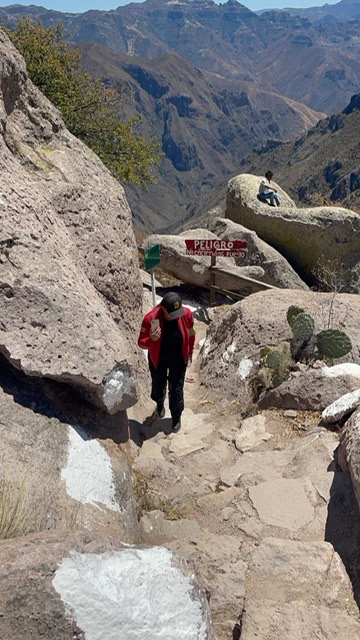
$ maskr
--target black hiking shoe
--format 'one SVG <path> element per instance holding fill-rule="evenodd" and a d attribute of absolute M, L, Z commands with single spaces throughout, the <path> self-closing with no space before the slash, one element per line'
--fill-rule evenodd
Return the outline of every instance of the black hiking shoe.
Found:
<path fill-rule="evenodd" d="M 158 416 L 160 419 L 164 418 L 165 414 L 165 409 L 164 405 L 157 404 L 156 413 L 157 411 Z"/>
<path fill-rule="evenodd" d="M 165 409 L 163 405 L 162 406 L 160 405 L 159 407 L 158 405 L 150 416 L 146 417 L 143 424 L 146 426 L 150 426 L 157 421 L 165 416 Z"/>
<path fill-rule="evenodd" d="M 173 419 L 172 426 L 172 430 L 174 433 L 178 432 L 181 428 L 181 419 L 180 416 L 177 420 Z"/>

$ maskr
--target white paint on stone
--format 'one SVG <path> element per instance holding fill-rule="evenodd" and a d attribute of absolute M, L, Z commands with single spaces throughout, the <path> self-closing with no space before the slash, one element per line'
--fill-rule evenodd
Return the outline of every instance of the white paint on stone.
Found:
<path fill-rule="evenodd" d="M 253 367 L 253 363 L 251 359 L 246 357 L 241 360 L 238 367 L 236 376 L 241 380 L 245 380 L 250 374 Z"/>
<path fill-rule="evenodd" d="M 192 576 L 185 576 L 179 569 L 172 565 L 172 552 L 159 546 L 145 549 L 127 549 L 99 554 L 86 554 L 74 553 L 69 557 L 63 559 L 54 576 L 53 585 L 64 603 L 74 613 L 76 625 L 85 632 L 86 640 L 168 640 L 175 638 L 179 640 L 207 640 L 207 629 L 204 612 L 200 600 L 194 597 Z"/>
<path fill-rule="evenodd" d="M 205 269 L 204 265 L 198 264 L 196 263 L 192 265 L 192 269 L 194 272 L 202 274 L 205 270 Z"/>
<path fill-rule="evenodd" d="M 102 505 L 114 511 L 122 510 L 115 498 L 115 487 L 113 477 L 113 471 L 109 455 L 96 439 L 90 439 L 82 429 L 69 427 L 69 443 L 67 464 L 61 473 L 61 477 L 65 482 L 68 495 L 77 501 L 84 504 L 88 503 L 98 507 Z"/>
<path fill-rule="evenodd" d="M 202 354 L 205 359 L 207 357 L 211 347 L 210 340 L 207 338 L 202 341 L 199 341 L 203 344 L 201 344 Z M 199 344 L 200 346 L 200 343 Z"/>
<path fill-rule="evenodd" d="M 360 377 L 360 365 L 353 363 L 342 363 L 329 367 L 325 366 L 321 369 L 321 373 L 326 377 L 335 377 L 347 375 L 351 376 Z"/>
<path fill-rule="evenodd" d="M 360 403 L 360 389 L 357 389 L 342 396 L 335 401 L 323 410 L 322 414 L 322 418 L 325 423 L 331 423 L 336 422 L 344 416 L 354 410 Z"/>
<path fill-rule="evenodd" d="M 228 364 L 231 360 L 236 350 L 236 344 L 234 341 L 232 344 L 227 347 L 226 351 L 222 354 L 221 359 L 224 364 Z"/>
<path fill-rule="evenodd" d="M 120 408 L 121 403 L 125 395 L 130 396 L 134 394 L 134 380 L 128 373 L 122 369 L 115 369 L 106 377 L 103 394 L 103 402 L 110 413 L 114 412 L 115 408 Z"/>

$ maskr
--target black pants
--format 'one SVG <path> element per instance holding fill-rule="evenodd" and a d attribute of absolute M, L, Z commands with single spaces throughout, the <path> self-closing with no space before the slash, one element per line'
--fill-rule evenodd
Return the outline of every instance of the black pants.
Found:
<path fill-rule="evenodd" d="M 169 406 L 172 419 L 176 421 L 179 419 L 184 409 L 184 385 L 186 366 L 182 358 L 175 359 L 167 362 L 160 360 L 157 368 L 155 368 L 149 357 L 149 365 L 152 381 L 151 397 L 158 405 L 163 405 L 165 399 L 167 383 L 168 381 L 169 401 Z"/>

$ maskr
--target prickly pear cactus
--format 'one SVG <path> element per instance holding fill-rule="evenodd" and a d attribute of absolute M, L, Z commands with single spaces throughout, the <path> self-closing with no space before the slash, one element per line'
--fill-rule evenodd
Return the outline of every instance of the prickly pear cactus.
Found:
<path fill-rule="evenodd" d="M 260 358 L 266 358 L 267 356 L 272 350 L 270 347 L 266 346 L 260 349 Z"/>
<path fill-rule="evenodd" d="M 272 388 L 272 378 L 271 371 L 268 367 L 263 367 L 259 369 L 258 374 L 258 381 L 260 384 L 260 390 L 261 392 L 261 388 L 266 390 Z"/>
<path fill-rule="evenodd" d="M 293 305 L 291 306 L 290 306 L 287 312 L 287 321 L 289 324 L 291 328 L 296 317 L 301 313 L 304 313 L 304 309 L 294 305 Z"/>
<path fill-rule="evenodd" d="M 317 334 L 317 346 L 320 357 L 323 357 L 333 359 L 339 358 L 349 353 L 352 349 L 352 344 L 350 338 L 343 331 L 336 329 L 328 329 L 322 331 Z"/>
<path fill-rule="evenodd" d="M 293 319 L 291 327 L 295 339 L 305 342 L 309 341 L 313 335 L 315 323 L 311 315 L 305 312 L 301 312 Z"/>
<path fill-rule="evenodd" d="M 266 365 L 271 369 L 275 369 L 279 367 L 280 366 L 281 358 L 281 354 L 280 352 L 276 350 L 272 350 L 267 354 L 266 361 Z"/>

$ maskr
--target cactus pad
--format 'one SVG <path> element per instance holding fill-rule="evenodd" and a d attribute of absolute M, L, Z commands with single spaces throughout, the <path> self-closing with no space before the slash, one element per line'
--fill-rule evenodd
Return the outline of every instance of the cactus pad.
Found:
<path fill-rule="evenodd" d="M 343 331 L 335 329 L 328 329 L 320 332 L 317 336 L 317 346 L 320 356 L 333 359 L 339 358 L 350 352 L 352 348 L 352 344 L 350 338 Z"/>
<path fill-rule="evenodd" d="M 315 323 L 314 320 L 310 314 L 304 312 L 300 312 L 292 321 L 291 328 L 292 328 L 293 334 L 296 340 L 309 341 L 313 335 Z"/>
<path fill-rule="evenodd" d="M 278 350 L 273 350 L 268 353 L 266 359 L 266 364 L 269 368 L 274 369 L 278 368 L 280 364 L 281 360 L 281 354 Z"/>
<path fill-rule="evenodd" d="M 260 348 L 260 357 L 262 358 L 266 358 L 269 353 L 271 352 L 271 348 L 267 346 Z"/>
<path fill-rule="evenodd" d="M 294 305 L 293 305 L 288 308 L 287 315 L 287 321 L 292 328 L 292 326 L 293 322 L 297 316 L 301 313 L 304 313 L 304 309 L 301 308 Z"/>

